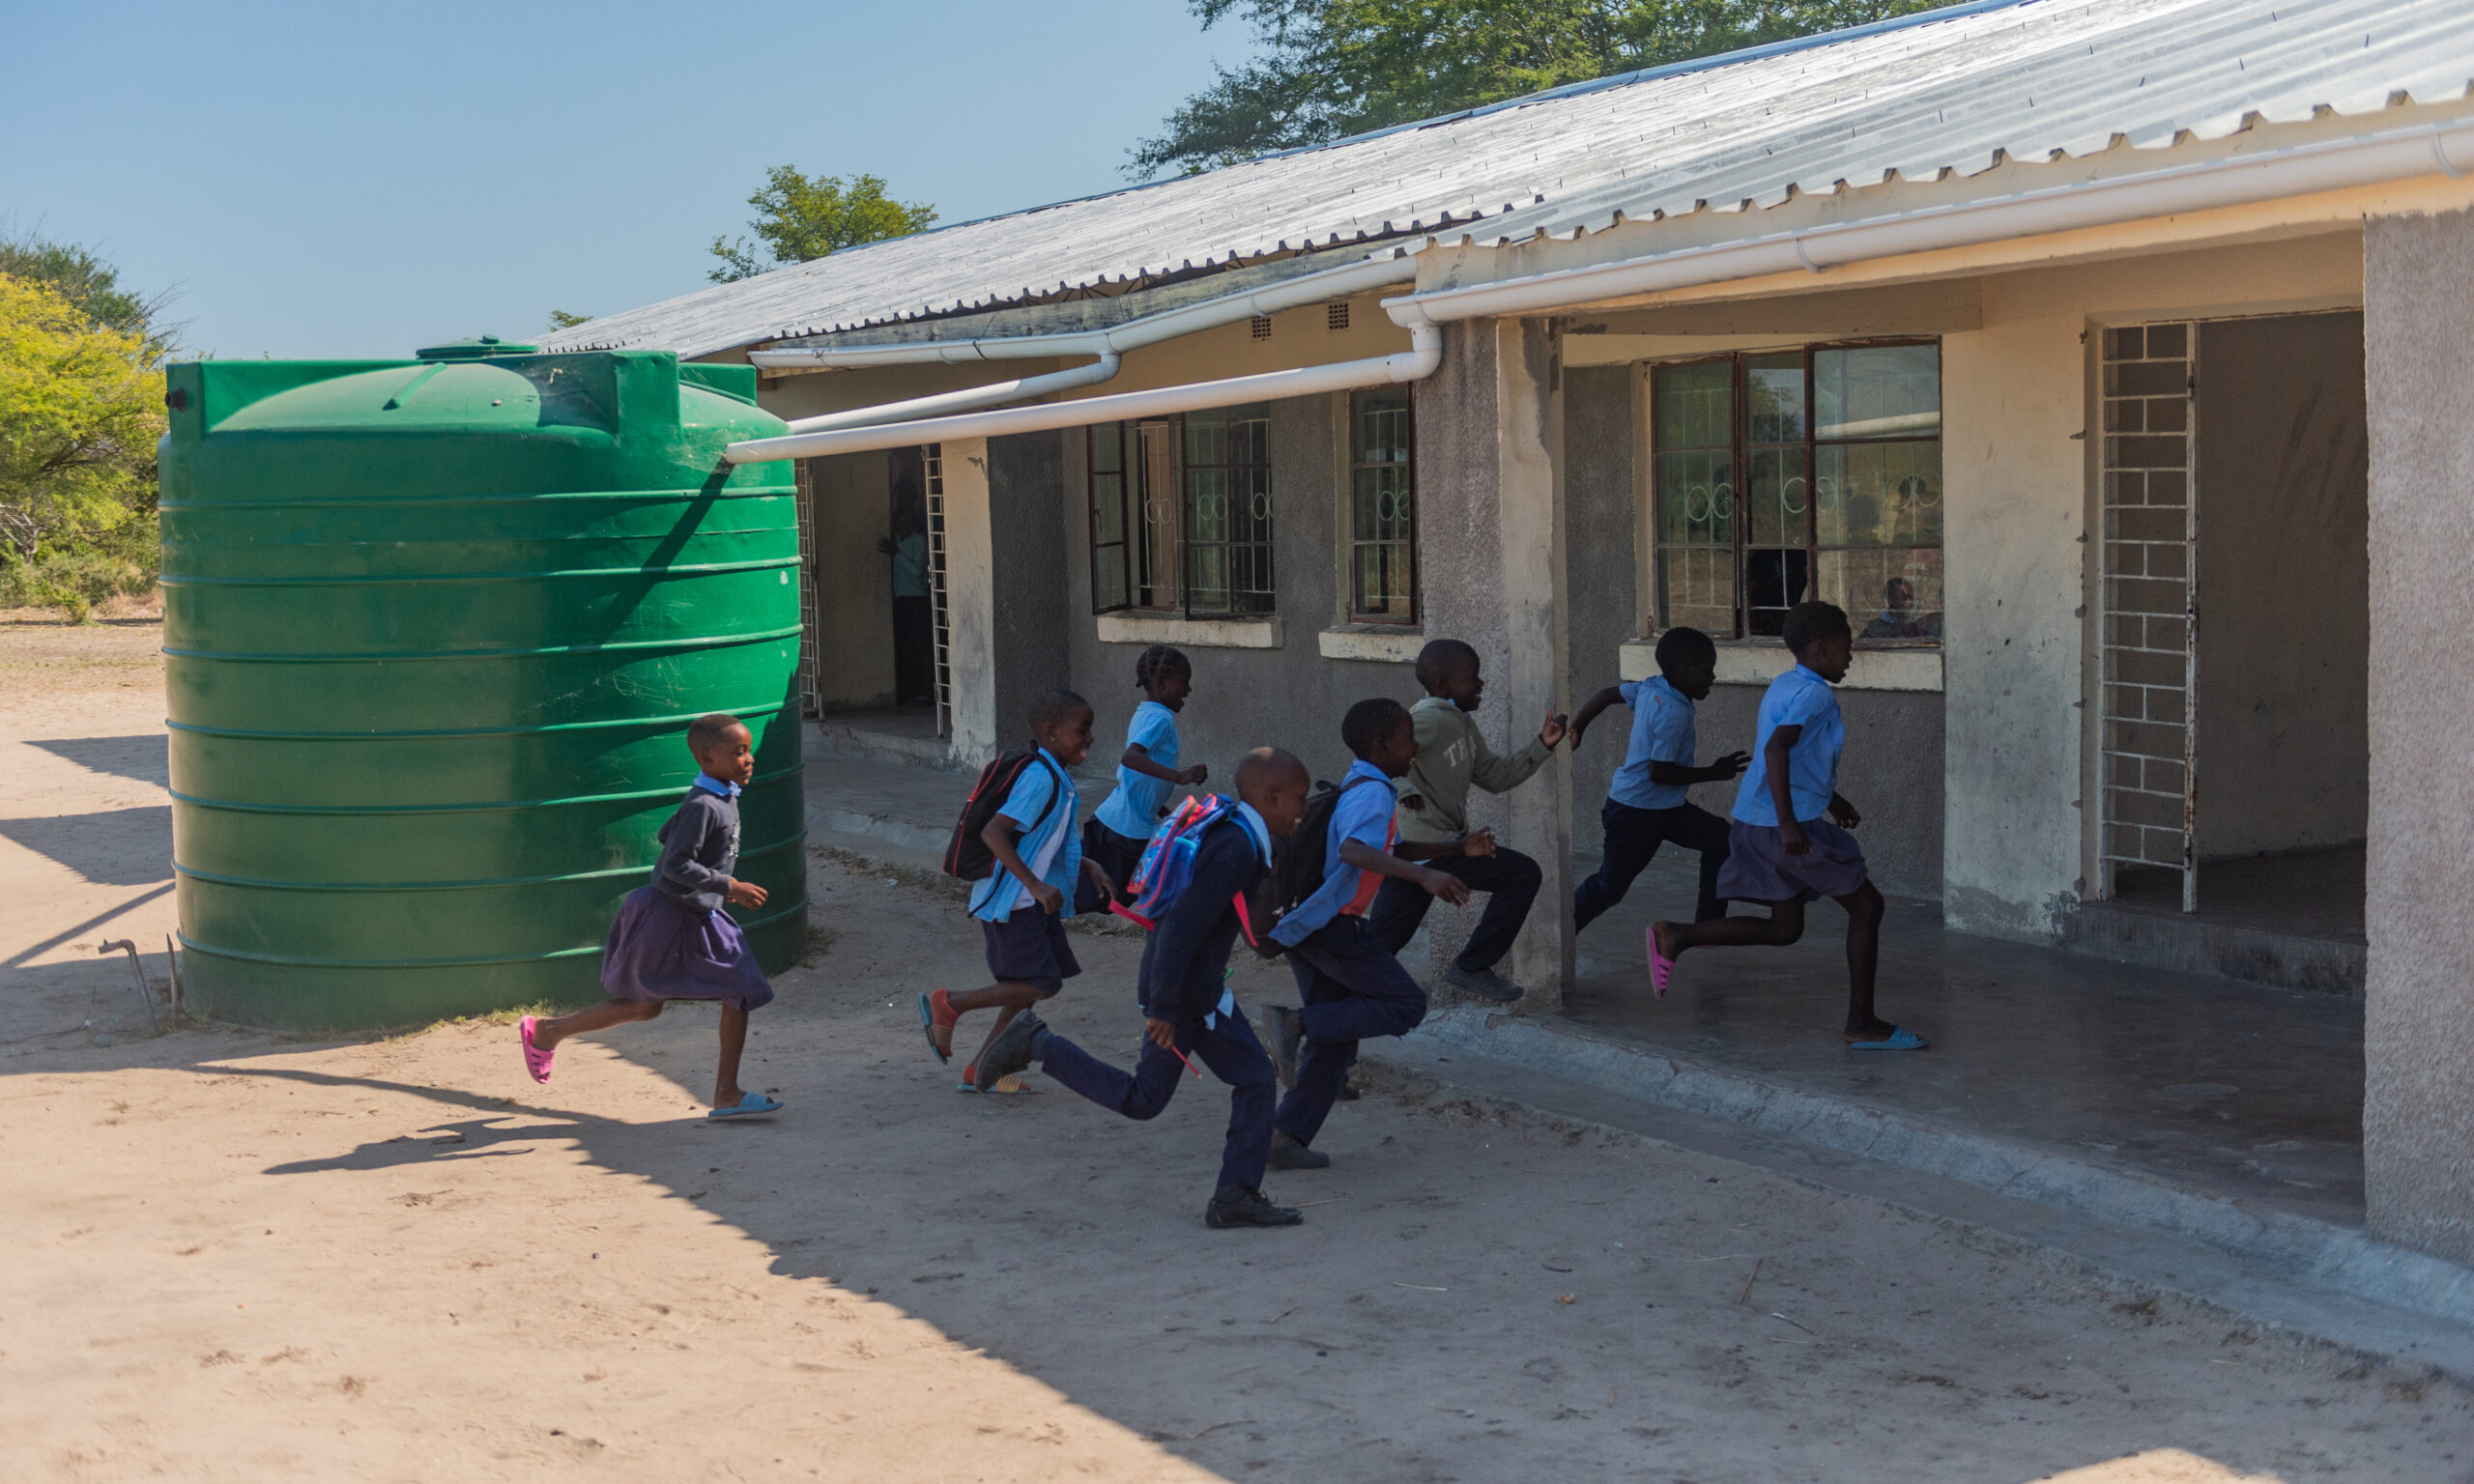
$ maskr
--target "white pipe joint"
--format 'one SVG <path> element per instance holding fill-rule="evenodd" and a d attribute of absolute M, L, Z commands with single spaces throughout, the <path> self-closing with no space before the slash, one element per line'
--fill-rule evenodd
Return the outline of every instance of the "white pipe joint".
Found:
<path fill-rule="evenodd" d="M 937 442 L 952 439 L 988 438 L 1144 417 L 1418 381 L 1431 374 L 1441 363 L 1442 332 L 1431 325 L 1412 326 L 1412 350 L 1390 356 L 1061 402 L 898 422 L 791 434 L 729 444 L 723 458 L 734 464 L 820 457 Z"/>

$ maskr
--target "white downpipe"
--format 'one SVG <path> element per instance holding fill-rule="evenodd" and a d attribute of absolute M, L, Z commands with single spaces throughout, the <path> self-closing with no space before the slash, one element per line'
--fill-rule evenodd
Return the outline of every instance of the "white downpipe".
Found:
<path fill-rule="evenodd" d="M 1415 260 L 1404 254 L 1372 258 L 1236 294 L 1206 300 L 1097 330 L 869 346 L 782 346 L 749 352 L 751 363 L 769 370 L 802 370 L 928 363 L 964 363 L 998 359 L 1117 355 L 1223 325 L 1369 290 L 1415 281 Z"/>
<path fill-rule="evenodd" d="M 1013 401 L 1032 399 L 1053 392 L 1103 383 L 1117 375 L 1121 357 L 1109 351 L 1093 363 L 1052 373 L 792 420 L 787 424 L 791 433 L 820 432 L 988 407 Z"/>
<path fill-rule="evenodd" d="M 1265 400 L 1299 397 L 1424 379 L 1441 363 L 1441 329 L 1428 325 L 1412 328 L 1412 350 L 1389 356 L 1127 393 L 904 422 L 782 436 L 731 443 L 723 455 L 732 464 L 818 457 L 972 438 L 986 438 L 1188 412 Z"/>
<path fill-rule="evenodd" d="M 1922 208 L 1873 218 L 1458 288 L 1435 289 L 1384 301 L 1387 311 L 1401 325 L 1548 312 L 1593 301 L 1784 272 L 1820 272 L 1845 264 L 2092 227 L 2442 173 L 2457 177 L 2474 169 L 2474 121 L 2454 121 L 2346 140 L 2303 145 L 2108 179 L 2048 186 L 1992 200 Z"/>

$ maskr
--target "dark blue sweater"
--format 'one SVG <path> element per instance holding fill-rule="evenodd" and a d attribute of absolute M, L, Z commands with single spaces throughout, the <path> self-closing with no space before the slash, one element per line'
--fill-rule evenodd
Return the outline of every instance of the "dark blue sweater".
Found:
<path fill-rule="evenodd" d="M 1267 870 L 1245 824 L 1233 816 L 1209 825 L 1198 846 L 1192 879 L 1148 939 L 1141 961 L 1138 994 L 1145 1015 L 1184 1027 L 1198 1022 L 1217 1006 L 1224 986 L 1223 977 L 1240 925 L 1233 899 L 1257 881 Z"/>

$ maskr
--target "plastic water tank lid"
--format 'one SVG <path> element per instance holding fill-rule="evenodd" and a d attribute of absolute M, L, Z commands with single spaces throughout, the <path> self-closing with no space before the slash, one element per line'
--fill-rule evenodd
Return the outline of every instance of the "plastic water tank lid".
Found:
<path fill-rule="evenodd" d="M 480 358 L 497 356 L 529 355 L 537 353 L 536 345 L 506 342 L 496 336 L 484 335 L 479 337 L 451 341 L 418 349 L 413 354 L 419 360 L 448 360 Z"/>

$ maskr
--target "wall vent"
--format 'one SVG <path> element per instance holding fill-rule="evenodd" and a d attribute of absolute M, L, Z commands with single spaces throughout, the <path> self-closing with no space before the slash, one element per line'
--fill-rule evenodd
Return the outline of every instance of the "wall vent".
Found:
<path fill-rule="evenodd" d="M 1272 335 L 1272 318 L 1265 315 L 1256 315 L 1251 317 L 1251 338 L 1258 340 L 1268 340 Z"/>
<path fill-rule="evenodd" d="M 1326 311 L 1327 329 L 1333 331 L 1342 331 L 1348 329 L 1350 325 L 1350 304 L 1346 301 L 1335 301 L 1327 304 Z"/>

